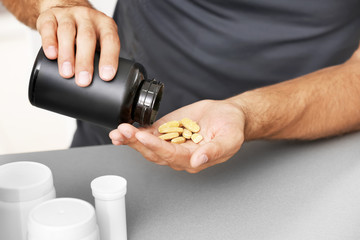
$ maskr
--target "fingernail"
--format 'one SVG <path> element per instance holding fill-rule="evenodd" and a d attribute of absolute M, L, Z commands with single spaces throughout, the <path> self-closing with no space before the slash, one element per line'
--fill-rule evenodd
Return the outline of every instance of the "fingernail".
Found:
<path fill-rule="evenodd" d="M 115 71 L 113 67 L 108 65 L 109 66 L 103 66 L 100 71 L 100 75 L 103 80 L 112 80 L 115 74 Z"/>
<path fill-rule="evenodd" d="M 80 86 L 87 86 L 89 85 L 91 81 L 91 77 L 89 73 L 90 72 L 85 71 L 81 71 L 80 73 L 79 71 L 78 77 L 78 81 L 77 81 Z"/>
<path fill-rule="evenodd" d="M 47 58 L 54 59 L 57 57 L 57 50 L 55 46 L 50 46 L 46 48 L 46 55 L 49 57 Z"/>
<path fill-rule="evenodd" d="M 200 155 L 198 158 L 197 157 L 193 163 L 193 167 L 195 168 L 200 166 L 206 163 L 207 161 L 208 163 L 208 158 L 206 154 L 204 154 Z"/>
<path fill-rule="evenodd" d="M 122 142 L 125 140 L 121 137 L 121 134 L 116 131 L 112 132 L 111 131 L 109 135 L 110 139 L 112 139 L 113 141 Z"/>
<path fill-rule="evenodd" d="M 129 139 L 130 137 L 131 139 L 131 132 L 127 131 L 123 131 L 122 133 L 125 137 Z"/>
<path fill-rule="evenodd" d="M 71 77 L 73 74 L 73 68 L 70 62 L 64 62 L 62 65 L 62 71 L 63 75 L 67 77 Z"/>

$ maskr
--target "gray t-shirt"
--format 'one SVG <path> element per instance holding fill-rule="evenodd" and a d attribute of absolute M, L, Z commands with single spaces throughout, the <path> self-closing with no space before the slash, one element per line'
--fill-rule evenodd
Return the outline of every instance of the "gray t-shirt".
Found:
<path fill-rule="evenodd" d="M 205 98 L 216 99 L 224 99 L 250 89 L 276 83 L 309 73 L 324 67 L 341 63 L 348 59 L 359 45 L 360 35 L 360 0 L 192 0 L 119 0 L 114 16 L 118 26 L 122 46 L 121 55 L 135 60 L 143 64 L 151 76 L 165 83 L 164 97 L 160 108 L 161 116 L 182 106 Z"/>
<path fill-rule="evenodd" d="M 360 35 L 360 0 L 192 0 L 119 0 L 113 17 L 118 25 L 121 47 L 121 56 L 132 59 L 144 65 L 150 77 L 154 77 L 165 84 L 164 96 L 160 106 L 159 117 L 180 107 L 202 99 L 224 99 L 248 90 L 294 78 L 327 66 L 339 64 L 347 60 L 359 45 Z M 97 139 L 106 138 L 105 142 L 109 143 L 107 133 Z"/>

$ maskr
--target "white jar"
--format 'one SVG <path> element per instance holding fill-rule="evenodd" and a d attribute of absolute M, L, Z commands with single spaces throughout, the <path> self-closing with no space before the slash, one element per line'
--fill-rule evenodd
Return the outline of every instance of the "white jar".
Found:
<path fill-rule="evenodd" d="M 93 206 L 87 202 L 79 199 L 69 198 L 59 198 L 44 202 L 33 209 L 30 213 L 28 223 L 28 240 L 99 240 L 99 230 L 96 221 L 95 210 Z"/>
<path fill-rule="evenodd" d="M 127 183 L 126 179 L 119 176 L 109 175 L 105 176 L 102 176 L 95 179 L 91 182 L 92 193 L 95 199 L 95 203 L 96 213 L 100 231 L 101 240 L 126 240 L 127 238 L 126 216 L 125 197 L 127 190 Z"/>
<path fill-rule="evenodd" d="M 55 198 L 55 189 L 53 183 L 53 177 L 50 169 L 46 166 L 42 164 L 34 162 L 15 162 L 6 164 L 0 166 L 0 240 L 25 240 L 27 233 L 27 221 L 29 213 L 35 206 L 47 200 Z"/>

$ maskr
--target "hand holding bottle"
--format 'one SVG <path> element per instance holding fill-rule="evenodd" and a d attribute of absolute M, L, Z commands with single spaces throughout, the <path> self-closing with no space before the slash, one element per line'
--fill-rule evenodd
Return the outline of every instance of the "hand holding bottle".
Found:
<path fill-rule="evenodd" d="M 94 9 L 87 1 L 69 1 L 69 4 L 48 5 L 54 2 L 42 1 L 40 8 L 40 14 L 37 20 L 36 26 L 42 38 L 42 45 L 46 56 L 50 59 L 58 59 L 59 73 L 63 78 L 71 78 L 75 75 L 75 80 L 78 86 L 84 87 L 89 86 L 92 80 L 94 68 L 93 67 L 94 55 L 98 43 L 101 50 L 99 66 L 99 74 L 101 79 L 108 81 L 113 79 L 117 71 L 120 48 L 120 42 L 117 31 L 117 26 L 113 19 L 107 16 L 103 13 Z M 76 47 L 76 55 L 75 52 L 75 45 Z"/>

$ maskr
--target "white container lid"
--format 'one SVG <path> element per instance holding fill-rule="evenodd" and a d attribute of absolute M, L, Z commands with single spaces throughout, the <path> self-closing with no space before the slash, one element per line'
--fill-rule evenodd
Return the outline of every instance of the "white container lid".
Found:
<path fill-rule="evenodd" d="M 0 166 L 0 201 L 9 202 L 15 202 L 30 201 L 41 197 L 47 194 L 54 188 L 53 183 L 53 179 L 51 170 L 46 166 L 40 163 L 32 162 L 14 162 L 6 164 Z"/>
<path fill-rule="evenodd" d="M 127 191 L 127 182 L 125 178 L 118 176 L 112 175 L 108 175 L 106 176 L 102 176 L 95 179 L 91 182 L 91 187 L 93 196 L 97 199 L 108 201 L 115 200 L 124 197 Z"/>
<path fill-rule="evenodd" d="M 95 211 L 93 206 L 87 202 L 79 199 L 69 198 L 58 198 L 44 202 L 37 206 L 30 212 L 28 224 L 28 240 L 79 240 L 94 235 L 94 231 L 98 233 L 98 227 L 96 221 Z"/>

